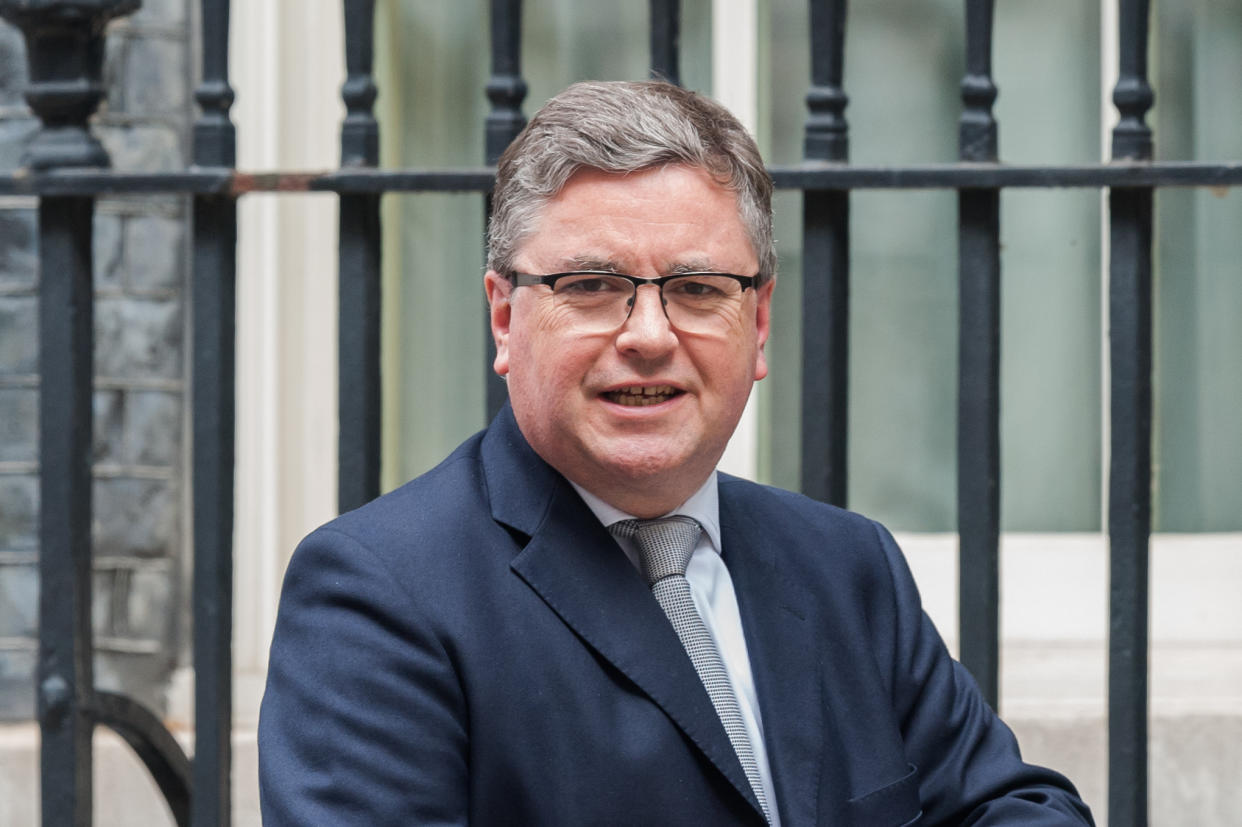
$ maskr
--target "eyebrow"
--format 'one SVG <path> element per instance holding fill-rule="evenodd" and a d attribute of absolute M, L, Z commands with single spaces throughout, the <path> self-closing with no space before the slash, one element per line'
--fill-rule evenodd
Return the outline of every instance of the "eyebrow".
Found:
<path fill-rule="evenodd" d="M 566 261 L 571 271 L 575 270 L 598 271 L 616 273 L 622 273 L 625 269 L 617 264 L 614 260 L 598 258 L 584 255 L 569 257 Z"/>
<path fill-rule="evenodd" d="M 718 268 L 714 267 L 707 259 L 691 259 L 691 260 L 679 263 L 670 268 L 669 274 L 673 274 L 699 272 L 719 272 Z"/>
<path fill-rule="evenodd" d="M 610 259 L 598 258 L 587 255 L 569 257 L 565 262 L 573 270 L 597 271 L 615 273 L 627 273 L 629 269 Z M 705 259 L 691 259 L 673 265 L 662 273 L 666 275 L 707 272 L 719 272 Z"/>

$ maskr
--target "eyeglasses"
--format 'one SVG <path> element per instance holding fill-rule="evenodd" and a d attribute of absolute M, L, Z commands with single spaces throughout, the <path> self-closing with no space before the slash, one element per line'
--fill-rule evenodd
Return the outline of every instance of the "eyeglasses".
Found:
<path fill-rule="evenodd" d="M 511 273 L 511 279 L 515 287 L 545 285 L 551 287 L 553 303 L 567 314 L 575 329 L 588 333 L 611 332 L 622 326 L 632 312 L 637 289 L 646 284 L 659 288 L 664 310 L 670 325 L 684 333 L 712 333 L 728 326 L 739 312 L 744 291 L 753 286 L 757 277 L 711 272 L 680 273 L 656 278 L 646 278 L 605 271 L 575 271 L 546 275 Z"/>

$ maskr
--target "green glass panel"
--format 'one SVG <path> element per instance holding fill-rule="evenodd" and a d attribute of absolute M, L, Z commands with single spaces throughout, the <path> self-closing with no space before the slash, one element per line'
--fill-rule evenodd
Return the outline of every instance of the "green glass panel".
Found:
<path fill-rule="evenodd" d="M 482 287 L 484 201 L 480 195 L 386 195 L 383 210 L 384 234 L 384 488 L 390 488 L 433 466 L 466 436 L 484 425 L 485 309 Z M 488 19 L 485 0 L 463 0 L 453 3 L 385 3 L 378 6 L 377 45 L 382 165 L 391 168 L 442 168 L 481 165 L 484 156 L 482 124 L 488 108 L 483 89 L 487 79 L 488 29 L 479 22 Z"/>
<path fill-rule="evenodd" d="M 956 423 L 957 301 L 956 196 L 950 192 L 859 192 L 851 196 L 850 505 L 901 529 L 949 531 L 956 527 Z M 1002 206 L 1002 518 L 1006 528 L 1018 530 L 1090 530 L 1099 526 L 1100 444 L 1099 195 L 1092 193 L 1007 193 Z M 953 161 L 957 156 L 958 85 L 964 68 L 962 4 L 946 0 L 923 4 L 878 0 L 850 6 L 845 71 L 852 162 L 882 165 Z M 1013 161 L 1061 163 L 1099 158 L 1098 7 L 1084 2 L 1062 5 L 1050 16 L 1045 4 L 1030 2 L 998 6 L 995 56 L 1002 157 Z M 801 197 L 792 193 L 777 198 L 777 227 L 783 274 L 776 296 L 764 436 L 763 474 L 776 485 L 798 486 Z M 806 89 L 809 73 L 806 8 L 796 0 L 771 0 L 773 43 L 768 53 L 772 161 L 789 164 L 800 160 L 806 106 L 790 89 Z"/>
<path fill-rule="evenodd" d="M 1001 194 L 1002 334 L 1001 393 L 1002 529 L 1015 531 L 1095 531 L 1101 528 L 1102 450 L 1101 194 L 1095 190 L 1013 189 Z M 1099 18 L 1097 3 L 1060 3 L 1054 15 L 1043 2 L 998 4 L 993 69 L 1001 92 L 994 108 L 1000 125 L 1000 155 L 1006 162 L 1030 164 L 1096 163 L 1101 153 Z"/>
<path fill-rule="evenodd" d="M 1242 326 L 1238 322 L 1242 307 L 1242 191 L 1236 188 L 1216 190 L 1162 190 L 1156 195 L 1154 458 L 1155 473 L 1154 528 L 1174 532 L 1242 530 L 1242 387 Z M 1236 90 L 1242 71 L 1242 0 L 1197 0 L 1182 4 L 1161 4 L 1156 7 L 1154 81 L 1157 102 L 1148 120 L 1154 127 L 1157 156 L 1166 160 L 1228 161 L 1242 158 L 1242 101 Z"/>

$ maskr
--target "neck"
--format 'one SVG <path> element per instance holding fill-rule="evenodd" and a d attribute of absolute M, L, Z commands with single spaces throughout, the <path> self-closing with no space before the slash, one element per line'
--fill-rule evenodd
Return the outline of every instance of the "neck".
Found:
<path fill-rule="evenodd" d="M 630 492 L 613 489 L 602 491 L 597 487 L 585 486 L 570 480 L 579 493 L 593 499 L 602 505 L 620 512 L 624 515 L 641 519 L 652 519 L 666 515 L 683 506 L 698 494 L 709 481 L 715 481 L 714 471 L 709 477 L 686 491 L 676 490 L 646 491 L 637 496 L 627 496 Z"/>

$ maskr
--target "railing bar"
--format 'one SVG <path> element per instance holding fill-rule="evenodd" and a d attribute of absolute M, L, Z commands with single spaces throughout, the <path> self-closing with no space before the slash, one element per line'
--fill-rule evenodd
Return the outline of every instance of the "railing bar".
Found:
<path fill-rule="evenodd" d="M 1111 451 L 1108 519 L 1110 546 L 1109 727 L 1109 822 L 1141 827 L 1147 823 L 1148 647 L 1148 594 L 1151 464 L 1151 246 L 1152 197 L 1150 191 L 1114 191 L 1110 194 L 1111 250 L 1109 301 Z"/>
<path fill-rule="evenodd" d="M 847 192 L 807 191 L 803 196 L 802 409 L 801 491 L 808 496 L 844 507 L 847 501 L 847 474 L 849 287 L 849 205 Z"/>
<path fill-rule="evenodd" d="M 124 739 L 143 762 L 163 795 L 179 827 L 187 827 L 190 823 L 190 787 L 191 765 L 180 745 L 160 720 L 150 710 L 128 697 L 110 692 L 97 690 L 92 701 L 92 713 L 96 722 L 109 727 Z"/>
<path fill-rule="evenodd" d="M 848 165 L 810 161 L 797 165 L 773 165 L 768 168 L 778 189 L 805 190 L 870 190 L 987 189 L 996 188 L 1071 189 L 1179 187 L 1229 188 L 1242 185 L 1242 162 L 1131 162 L 1124 160 L 1106 164 L 1054 166 L 1027 166 L 979 163 L 918 165 L 899 167 Z M 441 170 L 352 169 L 337 171 L 277 171 L 257 173 L 212 167 L 173 173 L 136 173 L 69 171 L 24 175 L 0 175 L 0 195 L 31 195 L 222 194 L 240 196 L 252 193 L 297 194 L 307 192 L 404 192 L 487 193 L 493 186 L 495 169 L 484 167 Z"/>
<path fill-rule="evenodd" d="M 37 697 L 41 734 L 41 778 L 42 822 L 46 825 L 90 825 L 92 802 L 92 716 L 89 709 L 93 691 L 91 610 L 92 406 L 93 356 L 92 234 L 93 202 L 92 198 L 43 198 L 39 207 L 40 300 L 39 305 L 40 401 L 40 454 L 39 651 Z"/>
<path fill-rule="evenodd" d="M 959 276 L 959 356 L 957 446 L 957 500 L 959 539 L 959 635 L 961 660 L 974 676 L 987 702 L 996 710 L 999 702 L 999 657 L 1000 387 L 1000 290 L 999 189 L 965 189 L 958 192 Z M 967 70 L 961 84 L 963 108 L 959 123 L 959 154 L 964 162 L 996 162 L 998 155 L 997 125 L 991 108 L 997 93 L 991 74 L 994 0 L 970 0 L 966 5 Z"/>
<path fill-rule="evenodd" d="M 381 255 L 382 243 L 379 193 L 346 193 L 339 200 L 338 407 L 338 509 L 343 512 L 356 508 L 379 495 L 381 466 Z M 347 76 L 342 92 L 347 112 L 341 134 L 342 166 L 351 169 L 375 168 L 379 160 L 379 129 L 372 110 L 377 93 L 373 78 L 374 0 L 345 0 L 345 33 Z"/>
<path fill-rule="evenodd" d="M 650 31 L 651 77 L 661 79 L 680 86 L 680 21 L 681 17 L 680 0 L 650 0 Z"/>
<path fill-rule="evenodd" d="M 313 179 L 310 188 L 331 191 L 362 191 L 385 192 L 390 191 L 464 193 L 490 193 L 494 183 L 495 171 L 491 168 L 477 168 L 457 171 L 412 171 L 388 170 L 329 173 Z"/>
<path fill-rule="evenodd" d="M 959 538 L 959 623 L 960 659 L 977 681 L 986 700 L 995 710 L 999 700 L 999 572 L 1000 460 L 999 415 L 1000 310 L 999 193 L 995 190 L 964 190 L 959 195 L 959 357 L 957 444 L 957 498 Z"/>
<path fill-rule="evenodd" d="M 898 167 L 836 166 L 773 166 L 768 168 L 778 189 L 832 190 L 875 189 L 1058 188 L 1144 188 L 1169 186 L 1190 187 L 1230 187 L 1242 185 L 1242 162 L 1211 164 L 1163 162 L 1159 163 L 1125 163 L 1073 166 L 1014 166 L 999 164 L 939 164 Z"/>
<path fill-rule="evenodd" d="M 486 85 L 486 94 L 492 105 L 485 122 L 485 163 L 494 168 L 504 151 L 527 123 L 521 105 L 527 93 L 527 85 L 521 74 L 522 0 L 491 0 L 490 48 L 492 73 Z M 507 389 L 503 380 L 491 369 L 495 356 L 495 347 L 490 328 L 490 316 L 483 307 L 483 333 L 485 345 L 485 393 L 486 415 L 489 421 L 500 410 L 507 398 Z M 490 221 L 492 172 L 489 170 L 484 202 L 484 226 Z"/>
<path fill-rule="evenodd" d="M 195 675 L 195 737 L 190 806 L 191 823 L 199 827 L 226 827 L 231 821 L 231 784 L 233 551 L 232 547 L 235 431 L 235 363 L 236 203 L 230 195 L 199 195 L 192 204 L 193 235 L 191 376 L 193 476 L 193 644 Z M 228 0 L 202 0 L 202 80 L 194 95 L 202 110 L 193 130 L 193 160 L 198 167 L 232 168 L 236 162 L 236 135 L 229 113 L 234 97 L 228 78 L 228 49 L 230 6 Z"/>
<path fill-rule="evenodd" d="M 194 532 L 194 579 L 195 753 L 193 763 L 192 823 L 200 827 L 229 824 L 232 702 L 231 664 L 233 563 L 232 555 L 235 413 L 235 307 L 236 203 L 228 197 L 198 197 L 193 205 L 194 269 L 192 292 L 193 331 L 192 390 L 194 477 L 193 494 Z"/>
<path fill-rule="evenodd" d="M 1141 827 L 1148 823 L 1149 536 L 1151 527 L 1152 349 L 1152 222 L 1154 197 L 1151 189 L 1114 189 L 1109 193 L 1110 253 L 1108 318 L 1110 369 L 1110 453 L 1108 527 L 1110 543 L 1109 728 L 1109 822 Z M 1145 162 L 1153 156 L 1152 134 L 1144 119 L 1154 99 L 1147 77 L 1149 0 L 1122 0 L 1119 9 L 1119 76 L 1113 97 L 1120 116 L 1112 136 L 1112 157 Z"/>
<path fill-rule="evenodd" d="M 802 448 L 801 492 L 820 500 L 844 506 L 847 499 L 847 474 L 849 291 L 849 194 L 842 191 L 806 191 L 803 195 Z M 848 101 L 842 86 L 846 6 L 845 0 L 813 0 L 810 6 L 812 84 L 806 96 L 808 111 L 803 155 L 810 162 L 844 163 L 848 157 L 848 125 L 843 113 Z"/>
<path fill-rule="evenodd" d="M 340 200 L 338 343 L 338 510 L 343 513 L 363 505 L 380 494 L 382 412 L 381 347 L 381 247 L 380 196 L 375 194 L 342 194 Z"/>

